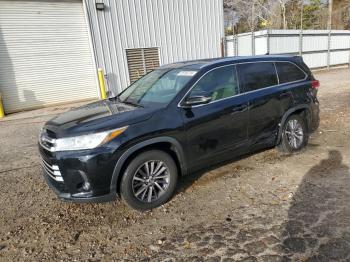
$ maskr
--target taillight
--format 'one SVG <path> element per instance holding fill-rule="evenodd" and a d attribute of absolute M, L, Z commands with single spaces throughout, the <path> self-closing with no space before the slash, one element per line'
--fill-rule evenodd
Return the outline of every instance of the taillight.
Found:
<path fill-rule="evenodd" d="M 312 80 L 311 85 L 313 89 L 318 89 L 320 86 L 320 82 L 317 80 Z"/>

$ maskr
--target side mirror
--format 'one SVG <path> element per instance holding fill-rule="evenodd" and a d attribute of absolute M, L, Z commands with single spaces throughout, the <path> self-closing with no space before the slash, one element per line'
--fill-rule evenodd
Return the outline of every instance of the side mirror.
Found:
<path fill-rule="evenodd" d="M 189 97 L 184 101 L 183 106 L 188 108 L 194 106 L 199 105 L 206 104 L 210 102 L 212 98 L 211 97 L 203 96 L 191 96 L 193 97 Z"/>

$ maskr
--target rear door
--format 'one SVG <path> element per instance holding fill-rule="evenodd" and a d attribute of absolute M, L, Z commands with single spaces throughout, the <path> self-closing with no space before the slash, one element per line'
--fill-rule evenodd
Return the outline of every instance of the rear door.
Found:
<path fill-rule="evenodd" d="M 280 104 L 280 92 L 278 84 L 278 80 L 274 63 L 272 62 L 252 62 L 250 63 L 237 64 L 237 69 L 239 80 L 241 90 L 244 92 L 245 99 L 249 101 L 249 110 L 248 133 L 249 140 L 252 145 L 264 143 L 274 143 L 277 133 L 279 120 L 282 114 Z"/>
<path fill-rule="evenodd" d="M 189 108 L 182 108 L 182 113 L 185 125 L 187 136 L 187 145 L 186 152 L 192 168 L 200 167 L 221 158 L 223 153 L 236 148 L 247 142 L 247 103 L 241 100 L 238 89 L 238 83 L 234 64 L 213 69 L 202 76 L 198 82 L 193 87 L 186 97 L 201 95 L 211 96 L 212 99 L 210 103 Z"/>

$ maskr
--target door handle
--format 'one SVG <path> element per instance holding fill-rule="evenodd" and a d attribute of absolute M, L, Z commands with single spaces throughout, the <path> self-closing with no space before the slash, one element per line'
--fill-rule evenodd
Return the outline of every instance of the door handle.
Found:
<path fill-rule="evenodd" d="M 233 114 L 246 111 L 248 108 L 249 107 L 245 104 L 243 105 L 241 105 L 233 107 L 231 111 L 231 114 Z"/>

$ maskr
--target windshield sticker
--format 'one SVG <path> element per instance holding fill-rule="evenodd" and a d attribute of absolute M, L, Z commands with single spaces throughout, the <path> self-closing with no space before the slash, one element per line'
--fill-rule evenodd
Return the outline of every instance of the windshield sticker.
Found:
<path fill-rule="evenodd" d="M 178 73 L 177 76 L 193 76 L 198 72 L 196 71 L 182 71 Z"/>

